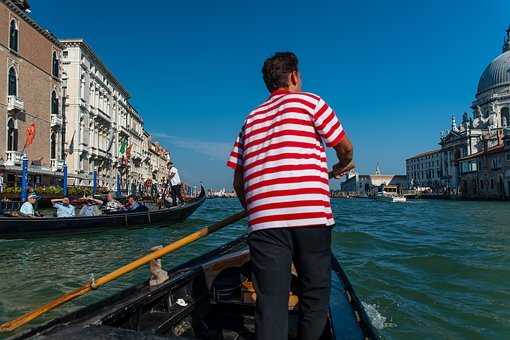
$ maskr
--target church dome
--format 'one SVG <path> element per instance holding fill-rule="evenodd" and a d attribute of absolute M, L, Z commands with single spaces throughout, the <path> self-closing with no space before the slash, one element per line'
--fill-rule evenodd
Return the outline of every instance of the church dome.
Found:
<path fill-rule="evenodd" d="M 508 50 L 496 58 L 487 66 L 482 75 L 479 81 L 478 85 L 477 94 L 481 94 L 481 93 L 494 88 L 504 85 L 510 84 L 510 51 Z"/>

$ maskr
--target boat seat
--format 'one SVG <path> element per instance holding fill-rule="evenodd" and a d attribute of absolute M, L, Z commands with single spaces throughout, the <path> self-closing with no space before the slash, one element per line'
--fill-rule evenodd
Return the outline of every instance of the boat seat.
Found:
<path fill-rule="evenodd" d="M 256 294 L 255 290 L 253 286 L 253 282 L 248 280 L 242 283 L 241 292 L 241 299 L 242 303 L 251 304 L 255 304 L 256 300 Z M 297 310 L 298 308 L 299 297 L 291 291 L 289 294 L 289 299 L 288 306 L 289 310 Z"/>

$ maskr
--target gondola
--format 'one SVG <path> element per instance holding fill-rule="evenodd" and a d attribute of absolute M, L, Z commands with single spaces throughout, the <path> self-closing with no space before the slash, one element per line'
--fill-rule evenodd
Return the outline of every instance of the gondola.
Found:
<path fill-rule="evenodd" d="M 110 297 L 15 336 L 10 339 L 25 339 L 33 337 L 39 339 L 175 339 L 206 339 L 217 340 L 252 339 L 254 332 L 254 312 L 256 297 L 251 281 L 249 257 L 245 235 L 219 248 L 176 267 L 168 272 L 170 279 L 163 283 L 152 287 L 147 282 L 130 287 Z M 332 256 L 332 289 L 329 315 L 321 339 L 377 339 L 377 335 L 370 322 L 346 275 L 337 260 Z M 297 274 L 293 273 L 289 298 L 289 339 L 295 339 L 297 335 L 297 319 L 299 312 L 299 299 L 297 295 Z"/>
<path fill-rule="evenodd" d="M 189 201 L 174 207 L 140 212 L 126 213 L 104 214 L 98 216 L 88 217 L 75 217 L 65 218 L 47 217 L 37 218 L 15 217 L 0 217 L 0 239 L 18 239 L 44 237 L 50 236 L 89 233 L 106 230 L 149 227 L 159 227 L 166 226 L 183 221 L 193 213 L 205 201 L 205 191 L 203 187 L 199 196 Z"/>

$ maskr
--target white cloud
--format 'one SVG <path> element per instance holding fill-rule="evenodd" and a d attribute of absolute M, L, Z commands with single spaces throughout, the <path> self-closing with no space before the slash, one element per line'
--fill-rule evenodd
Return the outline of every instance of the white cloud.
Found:
<path fill-rule="evenodd" d="M 153 136 L 160 139 L 161 141 L 165 141 L 174 146 L 179 148 L 188 149 L 201 154 L 208 156 L 213 159 L 221 160 L 225 160 L 227 159 L 232 147 L 230 143 L 216 142 L 202 141 L 194 139 L 185 138 L 169 135 L 165 133 L 152 133 Z"/>

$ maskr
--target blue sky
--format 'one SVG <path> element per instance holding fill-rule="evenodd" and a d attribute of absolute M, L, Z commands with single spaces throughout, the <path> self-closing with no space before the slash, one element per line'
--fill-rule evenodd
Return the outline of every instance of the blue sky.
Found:
<path fill-rule="evenodd" d="M 504 31 L 510 23 L 510 2 L 503 0 L 477 1 L 472 0 L 386 1 L 191 1 L 60 1 L 40 0 L 31 2 L 34 18 L 60 38 L 85 38 L 104 62 L 131 93 L 133 103 L 144 117 L 146 128 L 168 147 L 185 180 L 195 183 L 201 181 L 210 186 L 231 186 L 231 171 L 224 166 L 231 145 L 246 114 L 267 96 L 260 71 L 264 59 L 276 51 L 292 50 L 299 56 L 305 90 L 318 93 L 335 108 L 355 146 L 355 157 L 359 172 L 373 172 L 378 161 L 384 173 L 403 173 L 405 158 L 422 151 L 436 148 L 440 131 L 448 127 L 451 114 L 457 114 L 458 120 L 473 100 L 478 80 L 487 63 L 500 53 Z"/>

